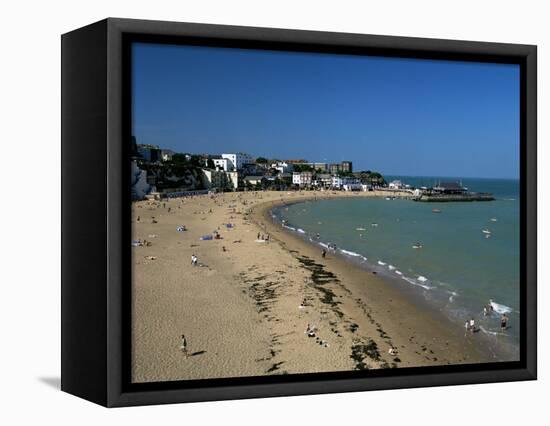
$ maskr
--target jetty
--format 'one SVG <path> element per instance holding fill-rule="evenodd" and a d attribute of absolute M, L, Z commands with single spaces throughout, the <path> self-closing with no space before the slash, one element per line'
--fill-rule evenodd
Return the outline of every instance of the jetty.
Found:
<path fill-rule="evenodd" d="M 413 200 L 423 202 L 454 202 L 477 201 L 491 201 L 495 200 L 493 194 L 489 193 L 482 193 L 470 192 L 460 182 L 439 182 L 436 186 L 430 189 L 421 190 L 419 189 L 415 190 Z"/>

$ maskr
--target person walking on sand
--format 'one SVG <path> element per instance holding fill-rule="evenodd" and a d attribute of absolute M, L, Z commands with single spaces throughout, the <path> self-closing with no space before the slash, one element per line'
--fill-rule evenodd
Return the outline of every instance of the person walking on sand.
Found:
<path fill-rule="evenodd" d="M 322 258 L 326 258 L 326 251 L 324 248 L 322 251 Z"/>
<path fill-rule="evenodd" d="M 474 318 L 471 318 L 469 324 L 469 328 L 472 333 L 476 332 L 475 331 L 475 322 Z"/>
<path fill-rule="evenodd" d="M 197 266 L 198 259 L 196 255 L 194 253 L 191 257 L 191 262 L 192 266 Z"/>
<path fill-rule="evenodd" d="M 187 346 L 187 342 L 185 337 L 186 336 L 182 334 L 181 337 L 181 344 L 180 349 L 185 356 L 187 357 L 188 355 Z"/>
<path fill-rule="evenodd" d="M 501 328 L 503 331 L 507 329 L 508 327 L 508 318 L 506 314 L 502 314 L 501 319 L 500 317 Z"/>

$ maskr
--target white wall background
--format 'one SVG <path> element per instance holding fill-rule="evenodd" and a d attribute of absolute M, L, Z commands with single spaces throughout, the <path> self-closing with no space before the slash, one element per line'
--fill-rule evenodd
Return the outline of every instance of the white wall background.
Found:
<path fill-rule="evenodd" d="M 349 421 L 367 424 L 377 422 L 389 425 L 417 424 L 474 425 L 516 425 L 524 421 L 548 418 L 549 373 L 547 364 L 549 345 L 548 321 L 549 270 L 546 266 L 550 207 L 546 188 L 550 187 L 548 135 L 549 97 L 546 77 L 550 75 L 548 15 L 544 1 L 433 1 L 415 0 L 385 1 L 305 1 L 291 0 L 247 1 L 243 0 L 217 1 L 129 1 L 23 1 L 4 0 L 1 4 L 0 96 L 1 178 L 3 194 L 0 204 L 0 263 L 0 424 L 77 424 L 81 425 L 190 423 L 199 424 L 229 423 L 274 425 L 289 424 L 345 424 Z M 60 346 L 60 34 L 109 16 L 317 30 L 537 44 L 539 48 L 539 250 L 539 382 L 469 386 L 193 404 L 107 410 L 58 391 Z"/>

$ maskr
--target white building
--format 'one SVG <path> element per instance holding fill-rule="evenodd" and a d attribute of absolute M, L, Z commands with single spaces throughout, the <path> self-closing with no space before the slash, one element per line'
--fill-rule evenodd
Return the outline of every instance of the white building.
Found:
<path fill-rule="evenodd" d="M 388 186 L 389 189 L 393 189 L 395 190 L 403 188 L 403 185 L 401 181 L 399 180 L 395 180 L 391 182 L 390 182 Z"/>
<path fill-rule="evenodd" d="M 232 166 L 230 161 L 226 158 L 214 158 L 212 160 L 216 169 L 218 170 L 222 170 L 226 172 L 230 171 L 230 167 L 232 171 Z"/>
<path fill-rule="evenodd" d="M 337 189 L 352 190 L 362 190 L 361 183 L 359 179 L 352 177 L 342 176 L 344 177 L 336 176 L 332 176 L 332 187 Z"/>
<path fill-rule="evenodd" d="M 312 183 L 312 176 L 313 178 L 312 172 L 294 172 L 292 175 L 292 183 L 301 187 L 306 187 L 311 185 Z"/>
<path fill-rule="evenodd" d="M 166 149 L 162 149 L 161 151 L 161 155 L 162 161 L 168 161 L 172 160 L 172 157 L 174 153 L 172 150 Z"/>
<path fill-rule="evenodd" d="M 229 166 L 229 171 L 238 170 L 242 169 L 244 164 L 250 164 L 254 163 L 253 157 L 247 154 L 243 153 L 236 153 L 234 154 L 222 154 L 221 157 L 229 161 L 228 168 Z"/>
<path fill-rule="evenodd" d="M 258 184 L 261 184 L 264 177 L 265 176 L 247 176 L 243 178 L 244 182 L 247 182 L 254 186 Z"/>
<path fill-rule="evenodd" d="M 279 171 L 279 173 L 285 173 L 292 172 L 293 168 L 292 164 L 282 161 L 283 162 L 279 162 L 271 164 L 271 168 Z"/>
<path fill-rule="evenodd" d="M 347 183 L 342 186 L 342 189 L 345 191 L 363 191 L 363 185 L 360 183 Z"/>
<path fill-rule="evenodd" d="M 318 173 L 316 176 L 315 180 L 312 182 L 313 186 L 324 188 L 327 188 L 332 186 L 332 176 L 329 174 L 325 174 Z"/>

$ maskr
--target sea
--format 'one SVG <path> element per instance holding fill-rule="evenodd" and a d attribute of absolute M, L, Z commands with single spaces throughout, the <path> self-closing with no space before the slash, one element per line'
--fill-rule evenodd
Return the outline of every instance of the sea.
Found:
<path fill-rule="evenodd" d="M 330 249 L 367 270 L 376 272 L 387 279 L 388 285 L 395 285 L 421 303 L 441 312 L 458 325 L 463 325 L 473 317 L 495 361 L 519 359 L 520 301 L 520 180 L 392 176 L 385 179 L 397 179 L 414 187 L 432 186 L 439 181 L 459 181 L 472 192 L 490 192 L 496 197 L 495 201 L 469 202 L 428 203 L 396 198 L 345 198 L 303 202 L 275 208 L 272 213 L 275 220 L 313 244 Z M 509 318 L 509 328 L 503 332 L 500 327 L 500 317 L 504 312 Z M 484 315 L 484 307 L 490 304 L 489 315 Z"/>

